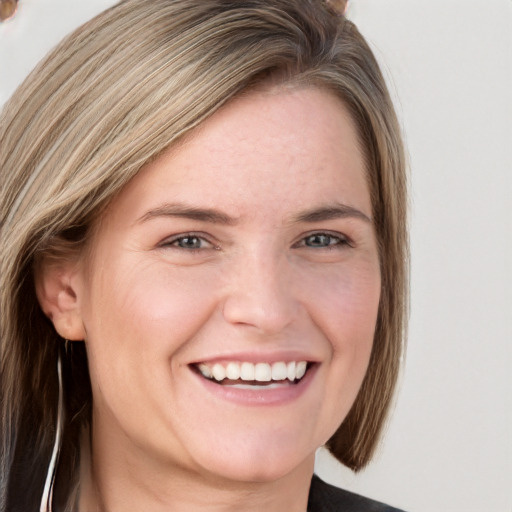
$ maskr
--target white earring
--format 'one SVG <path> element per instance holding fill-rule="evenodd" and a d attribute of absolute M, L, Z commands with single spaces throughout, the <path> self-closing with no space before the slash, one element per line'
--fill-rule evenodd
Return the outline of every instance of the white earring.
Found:
<path fill-rule="evenodd" d="M 49 465 L 46 478 L 40 506 L 40 512 L 52 512 L 53 504 L 53 494 L 57 463 L 61 447 L 64 416 L 63 405 L 63 388 L 62 365 L 62 350 L 59 346 L 58 352 L 57 365 L 58 384 L 59 388 L 58 397 L 57 424 L 55 440 Z M 65 342 L 65 348 L 66 354 L 68 349 L 68 339 Z"/>

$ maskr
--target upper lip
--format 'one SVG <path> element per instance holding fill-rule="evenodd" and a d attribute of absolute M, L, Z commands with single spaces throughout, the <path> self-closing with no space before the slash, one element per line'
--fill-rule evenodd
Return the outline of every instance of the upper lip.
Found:
<path fill-rule="evenodd" d="M 253 351 L 249 352 L 241 352 L 225 354 L 220 354 L 213 356 L 207 356 L 203 358 L 194 360 L 189 363 L 191 365 L 196 365 L 202 363 L 212 364 L 217 363 L 239 362 L 268 363 L 300 361 L 306 361 L 310 363 L 315 363 L 320 362 L 319 357 L 302 351 L 286 350 L 287 351 L 267 352 L 257 352 Z"/>

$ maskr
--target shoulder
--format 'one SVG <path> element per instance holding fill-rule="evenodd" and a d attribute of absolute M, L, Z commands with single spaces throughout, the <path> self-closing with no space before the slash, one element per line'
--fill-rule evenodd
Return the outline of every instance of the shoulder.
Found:
<path fill-rule="evenodd" d="M 308 512 L 403 512 L 398 509 L 345 490 L 335 487 L 324 482 L 314 474 L 311 484 L 308 505 Z"/>

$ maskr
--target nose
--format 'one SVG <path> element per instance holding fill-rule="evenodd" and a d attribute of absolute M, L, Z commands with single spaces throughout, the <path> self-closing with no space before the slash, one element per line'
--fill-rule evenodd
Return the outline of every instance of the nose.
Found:
<path fill-rule="evenodd" d="M 292 270 L 284 257 L 253 253 L 242 257 L 229 277 L 223 308 L 223 315 L 225 320 L 232 324 L 250 326 L 267 335 L 277 334 L 282 331 L 294 321 L 300 309 L 300 304 L 296 296 L 292 274 Z"/>

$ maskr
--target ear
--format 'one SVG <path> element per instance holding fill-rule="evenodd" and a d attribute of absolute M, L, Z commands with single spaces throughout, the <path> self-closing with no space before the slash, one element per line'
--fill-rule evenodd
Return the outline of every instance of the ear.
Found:
<path fill-rule="evenodd" d="M 76 261 L 53 261 L 43 260 L 37 266 L 35 277 L 36 294 L 40 305 L 44 313 L 52 322 L 58 334 L 63 338 L 69 340 L 85 340 L 85 328 L 83 324 L 80 308 L 82 282 Z"/>

